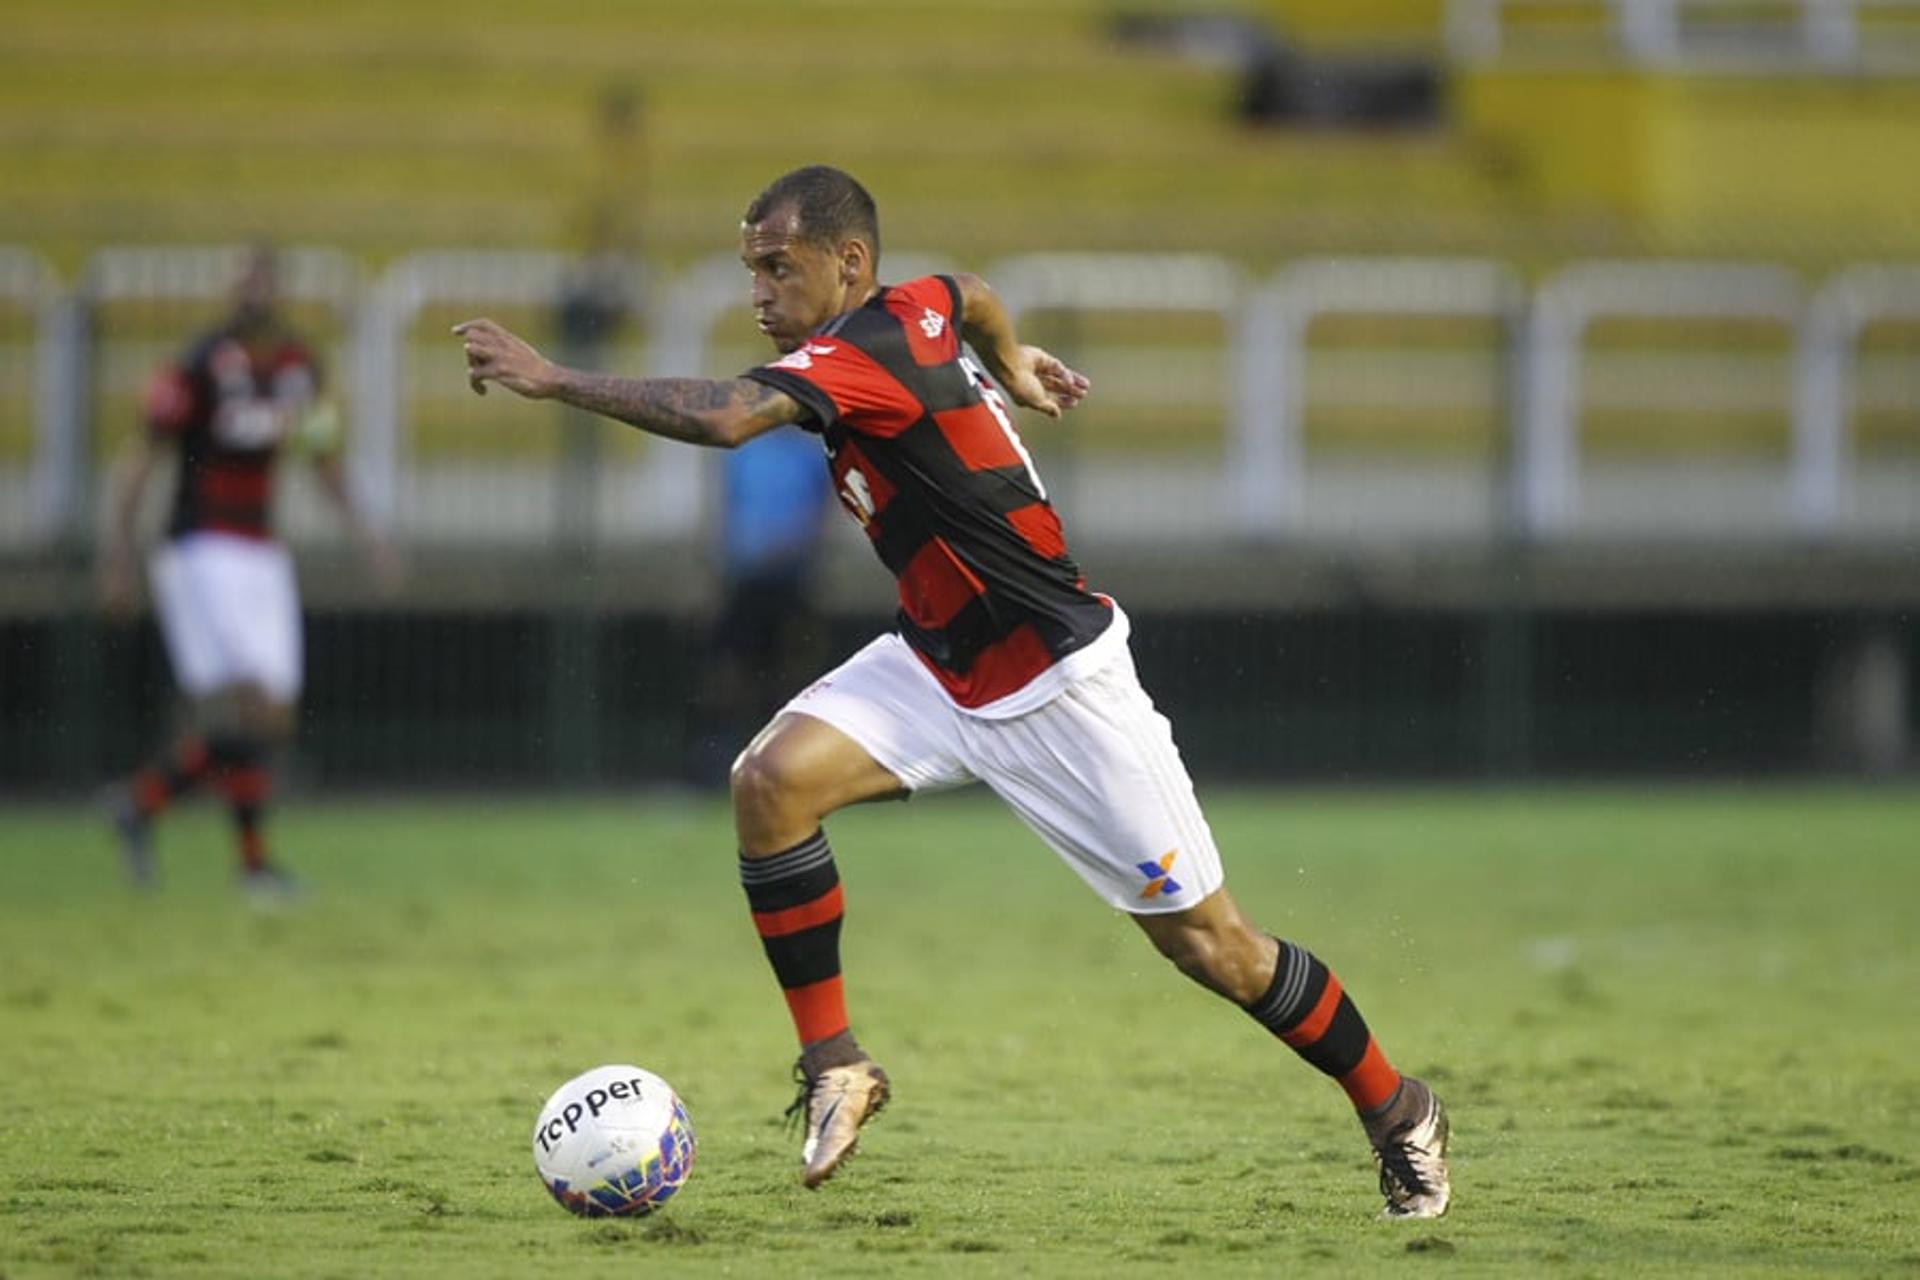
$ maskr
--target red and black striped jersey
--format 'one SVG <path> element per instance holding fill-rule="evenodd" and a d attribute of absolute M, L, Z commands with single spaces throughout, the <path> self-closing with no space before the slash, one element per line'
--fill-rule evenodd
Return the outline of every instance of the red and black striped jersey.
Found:
<path fill-rule="evenodd" d="M 250 343 L 224 328 L 198 341 L 180 360 L 159 371 L 146 390 L 145 419 L 152 436 L 173 442 L 180 456 L 168 533 L 171 538 L 198 531 L 217 531 L 264 539 L 272 536 L 270 513 L 274 465 L 279 448 L 296 432 L 317 396 L 321 371 L 306 345 L 287 335 Z"/>
<path fill-rule="evenodd" d="M 1109 600 L 1090 593 L 1064 542 L 1061 525 L 997 389 L 961 345 L 961 294 L 952 278 L 936 275 L 881 289 L 867 304 L 834 318 L 800 348 L 745 375 L 788 394 L 808 411 L 802 425 L 822 434 L 836 491 L 898 582 L 898 630 L 957 705 L 982 714 L 1010 714 L 1039 699 L 1016 695 L 1053 683 L 1042 679 L 1109 631 L 1117 613 Z"/>

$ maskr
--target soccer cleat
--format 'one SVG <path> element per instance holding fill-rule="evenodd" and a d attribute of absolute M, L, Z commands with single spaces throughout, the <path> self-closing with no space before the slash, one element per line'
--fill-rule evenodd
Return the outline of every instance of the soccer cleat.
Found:
<path fill-rule="evenodd" d="M 1403 1076 L 1404 1087 L 1414 1091 L 1407 1107 L 1396 1106 L 1381 1133 L 1371 1135 L 1380 1189 L 1387 1200 L 1380 1216 L 1384 1219 L 1430 1219 L 1442 1217 L 1449 1207 L 1451 1192 L 1446 1157 L 1451 1128 L 1445 1108 L 1424 1082 Z"/>
<path fill-rule="evenodd" d="M 115 790 L 106 801 L 109 817 L 118 839 L 125 871 L 131 886 L 142 891 L 152 889 L 156 882 L 156 870 L 152 848 L 150 821 L 136 806 L 130 793 L 124 790 Z"/>
<path fill-rule="evenodd" d="M 257 910 L 268 911 L 286 909 L 296 905 L 304 898 L 304 890 L 299 881 L 274 865 L 244 869 L 239 875 L 239 885 L 249 904 Z"/>
<path fill-rule="evenodd" d="M 806 1135 L 802 1150 L 803 1184 L 810 1189 L 820 1186 L 855 1152 L 860 1126 L 883 1109 L 891 1094 L 886 1072 L 870 1059 L 845 1066 L 827 1068 L 810 1078 L 796 1065 L 800 1092 L 787 1114 L 796 1115 L 804 1106 L 806 1114 Z"/>

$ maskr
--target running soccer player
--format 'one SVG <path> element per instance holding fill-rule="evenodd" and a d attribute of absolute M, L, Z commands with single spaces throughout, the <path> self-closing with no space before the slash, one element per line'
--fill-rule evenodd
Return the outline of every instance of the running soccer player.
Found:
<path fill-rule="evenodd" d="M 1257 930 L 1225 890 L 1218 854 L 1166 721 L 1139 685 L 1130 655 L 1128 619 L 1114 600 L 1088 590 L 1002 397 L 1055 418 L 1089 393 L 1088 380 L 1042 349 L 1019 343 L 1005 308 L 984 281 L 966 274 L 880 285 L 878 215 L 869 194 L 845 172 L 814 165 L 778 178 L 747 207 L 740 236 L 754 311 L 780 357 L 731 380 L 629 379 L 559 367 L 496 322 L 480 318 L 457 325 L 475 392 L 494 382 L 530 399 L 554 398 L 674 440 L 729 448 L 786 422 L 820 434 L 836 492 L 898 582 L 897 626 L 791 700 L 741 753 L 730 775 L 742 881 L 757 931 L 796 1025 L 807 1130 L 802 1152 L 804 1185 L 821 1185 L 854 1150 L 861 1126 L 889 1101 L 889 1078 L 853 1037 L 841 979 L 842 888 L 822 820 L 848 804 L 983 780 L 1107 903 L 1131 915 L 1159 951 L 1196 982 L 1229 999 L 1345 1090 L 1372 1145 L 1389 1218 L 1437 1218 L 1449 1205 L 1447 1113 L 1425 1083 L 1395 1071 L 1337 978 L 1310 951 Z"/>
<path fill-rule="evenodd" d="M 260 246 L 248 256 L 229 317 L 154 376 L 145 395 L 145 431 L 120 489 L 103 568 L 103 591 L 110 611 L 129 613 L 135 600 L 135 529 L 143 493 L 157 461 L 170 451 L 178 461 L 167 539 L 150 561 L 151 587 L 173 673 L 189 704 L 188 727 L 116 792 L 110 808 L 128 874 L 137 887 L 151 886 L 155 876 L 151 836 L 154 821 L 173 800 L 210 781 L 233 813 L 243 890 L 261 904 L 286 899 L 297 886 L 269 856 L 263 825 L 271 787 L 272 751 L 291 737 L 302 673 L 300 608 L 291 557 L 271 531 L 270 512 L 275 463 L 288 446 L 312 454 L 323 488 L 371 559 L 381 582 L 390 583 L 397 569 L 385 545 L 356 517 L 339 464 L 337 419 L 322 397 L 321 367 L 313 351 L 286 326 L 278 307 L 278 281 L 273 252 Z"/>

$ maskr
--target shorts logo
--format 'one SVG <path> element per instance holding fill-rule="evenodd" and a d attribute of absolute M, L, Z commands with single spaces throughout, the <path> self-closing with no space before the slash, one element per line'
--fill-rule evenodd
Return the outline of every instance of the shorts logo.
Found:
<path fill-rule="evenodd" d="M 1169 873 L 1179 850 L 1171 849 L 1155 860 L 1147 860 L 1136 863 L 1136 868 L 1149 880 L 1139 895 L 1142 899 L 1153 899 L 1163 894 L 1174 895 L 1182 892 L 1182 887 Z"/>

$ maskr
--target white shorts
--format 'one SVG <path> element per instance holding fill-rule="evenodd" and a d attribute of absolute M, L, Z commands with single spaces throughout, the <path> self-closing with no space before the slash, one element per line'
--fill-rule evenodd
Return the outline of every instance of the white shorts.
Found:
<path fill-rule="evenodd" d="M 1192 907 L 1221 887 L 1220 858 L 1166 720 L 1140 686 L 1129 651 L 1123 646 L 1107 665 L 1066 685 L 1061 694 L 1026 714 L 1004 719 L 973 717 L 954 705 L 902 638 L 892 633 L 879 637 L 789 702 L 786 710 L 818 718 L 848 735 L 913 793 L 981 781 L 991 788 L 1107 903 L 1130 914 L 1164 913 Z"/>
<path fill-rule="evenodd" d="M 277 543 L 222 533 L 195 533 L 167 543 L 155 554 L 151 566 L 151 582 L 162 632 L 176 679 L 185 692 L 197 698 L 237 684 L 257 684 L 278 702 L 291 703 L 300 694 L 302 665 L 301 619 L 293 566 L 287 548 Z"/>

